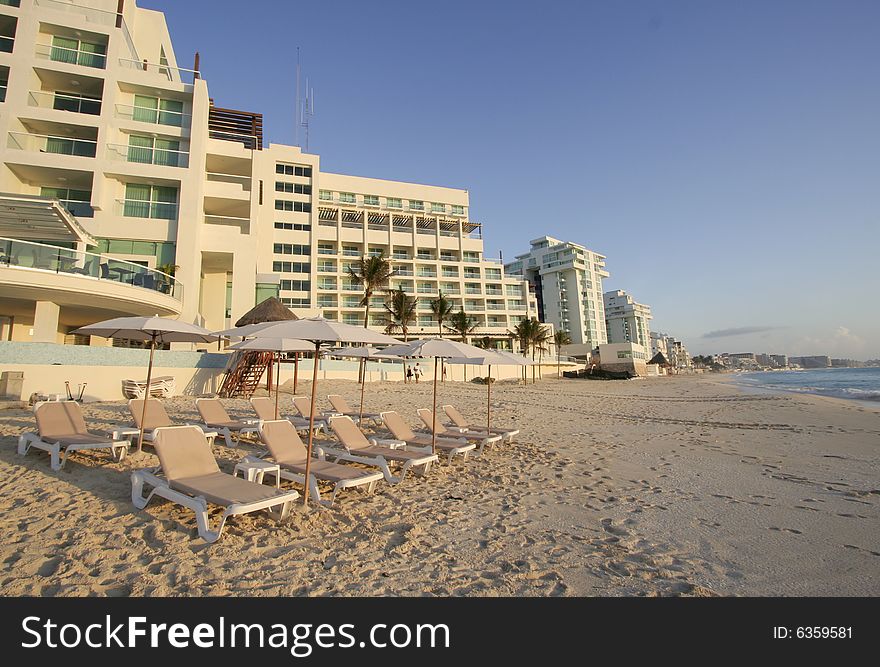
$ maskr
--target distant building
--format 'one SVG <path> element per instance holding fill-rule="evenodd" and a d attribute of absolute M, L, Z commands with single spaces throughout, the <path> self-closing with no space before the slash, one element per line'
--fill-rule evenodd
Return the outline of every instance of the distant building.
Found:
<path fill-rule="evenodd" d="M 651 310 L 649 306 L 636 302 L 633 297 L 623 290 L 607 291 L 603 296 L 605 311 L 605 319 L 608 343 L 620 343 L 633 342 L 648 350 L 651 344 L 649 323 L 652 318 Z"/>
<path fill-rule="evenodd" d="M 829 356 L 819 355 L 814 356 L 810 356 L 790 357 L 790 363 L 798 365 L 804 368 L 827 368 L 832 366 L 831 358 Z"/>
<path fill-rule="evenodd" d="M 628 371 L 636 375 L 647 376 L 646 365 L 649 359 L 647 348 L 634 343 L 614 343 L 612 344 L 602 344 L 598 346 L 599 367 L 603 370 L 618 372 Z"/>
<path fill-rule="evenodd" d="M 789 365 L 789 361 L 787 355 L 781 354 L 776 354 L 774 355 L 770 355 L 771 366 L 778 368 L 785 368 Z"/>
<path fill-rule="evenodd" d="M 732 353 L 727 356 L 731 360 L 745 360 L 755 362 L 757 362 L 756 355 L 753 353 Z"/>
<path fill-rule="evenodd" d="M 651 357 L 655 356 L 658 352 L 668 359 L 667 348 L 667 336 L 661 333 L 652 331 L 650 334 Z"/>
<path fill-rule="evenodd" d="M 762 354 L 756 354 L 755 359 L 758 364 L 763 367 L 769 367 L 772 365 L 771 362 L 770 355 L 764 353 Z"/>
<path fill-rule="evenodd" d="M 580 245 L 546 236 L 531 241 L 531 250 L 527 253 L 516 256 L 515 261 L 504 265 L 505 274 L 513 279 L 519 277 L 528 281 L 535 295 L 539 321 L 552 324 L 557 331 L 565 331 L 569 333 L 572 343 L 587 345 L 591 348 L 607 343 L 602 280 L 609 275 L 605 268 L 605 257 Z"/>

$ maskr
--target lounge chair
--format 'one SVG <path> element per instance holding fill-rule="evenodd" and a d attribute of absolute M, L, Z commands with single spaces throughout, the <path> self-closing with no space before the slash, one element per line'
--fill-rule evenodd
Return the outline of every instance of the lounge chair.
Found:
<path fill-rule="evenodd" d="M 477 445 L 481 455 L 486 445 L 500 442 L 503 436 L 483 433 L 474 434 L 454 432 L 447 429 L 444 425 L 440 424 L 436 417 L 431 410 L 422 408 L 417 410 L 418 415 L 429 430 L 433 429 L 438 437 L 462 438 Z"/>
<path fill-rule="evenodd" d="M 58 471 L 63 468 L 69 454 L 74 451 L 90 449 L 110 449 L 114 461 L 121 461 L 131 444 L 126 440 L 113 439 L 89 432 L 82 415 L 80 405 L 74 401 L 51 401 L 36 403 L 34 410 L 38 433 L 28 432 L 21 435 L 18 441 L 18 454 L 25 455 L 32 448 L 41 449 L 50 453 L 50 463 L 53 470 Z"/>
<path fill-rule="evenodd" d="M 443 405 L 443 410 L 453 423 L 444 425 L 447 429 L 453 432 L 476 434 L 486 434 L 501 435 L 503 441 L 510 443 L 515 435 L 520 433 L 520 429 L 515 429 L 499 428 L 493 427 L 487 430 L 486 428 L 470 424 L 453 405 Z"/>
<path fill-rule="evenodd" d="M 237 446 L 239 441 L 232 437 L 233 432 L 240 436 L 249 433 L 258 434 L 257 420 L 232 420 L 229 416 L 219 399 L 213 398 L 196 399 L 196 406 L 205 424 L 209 428 L 218 432 L 223 438 L 227 446 L 233 447 Z"/>
<path fill-rule="evenodd" d="M 291 503 L 300 496 L 297 491 L 281 491 L 275 488 L 252 482 L 221 472 L 202 431 L 198 426 L 175 426 L 155 429 L 153 444 L 161 464 L 161 476 L 157 469 L 139 470 L 132 473 L 132 501 L 138 509 L 143 509 L 155 494 L 192 510 L 196 516 L 199 536 L 207 542 L 212 543 L 220 539 L 227 517 L 267 509 L 271 516 L 282 520 L 288 516 Z M 225 507 L 216 531 L 209 528 L 208 503 Z M 142 496 L 145 483 L 153 487 L 148 496 Z M 269 509 L 280 506 L 280 512 Z"/>
<path fill-rule="evenodd" d="M 168 415 L 163 404 L 159 399 L 152 398 L 147 402 L 146 414 L 144 422 L 144 442 L 148 443 L 153 441 L 153 433 L 156 428 L 175 426 Z M 112 432 L 114 437 L 119 438 L 127 436 L 132 437 L 139 434 L 143 415 L 144 405 L 144 399 L 130 399 L 127 403 L 135 428 L 123 426 L 115 428 Z M 212 446 L 218 434 L 216 431 L 206 431 L 202 430 Z"/>
<path fill-rule="evenodd" d="M 368 493 L 372 493 L 377 482 L 383 479 L 383 473 L 331 462 L 324 459 L 323 451 L 319 451 L 319 459 L 310 461 L 309 472 L 309 481 L 310 495 L 316 502 L 331 507 L 338 492 L 342 489 L 365 485 Z M 281 468 L 280 476 L 284 479 L 304 484 L 307 455 L 307 451 L 294 426 L 287 420 L 271 420 L 260 423 L 260 439 L 267 447 L 272 458 Z M 333 484 L 333 493 L 329 501 L 321 501 L 318 485 L 318 480 Z"/>
<path fill-rule="evenodd" d="M 365 419 L 371 420 L 378 425 L 381 425 L 381 418 L 379 413 L 372 413 L 364 412 L 362 416 L 359 411 L 352 409 L 342 395 L 328 395 L 328 399 L 335 411 L 343 415 L 351 417 L 354 422 L 358 423 L 361 416 Z"/>
<path fill-rule="evenodd" d="M 275 413 L 274 400 L 269 397 L 252 397 L 250 401 L 259 419 L 263 421 L 275 420 Z M 292 423 L 296 430 L 308 432 L 309 426 L 309 420 L 294 416 L 285 418 Z M 317 418 L 314 422 L 315 434 L 322 430 L 327 434 L 328 428 L 326 420 Z"/>
<path fill-rule="evenodd" d="M 419 434 L 414 432 L 399 414 L 395 411 L 381 412 L 382 420 L 395 438 L 405 442 L 408 450 L 419 449 L 426 451 L 431 451 L 432 437 L 423 433 Z M 447 455 L 447 462 L 451 464 L 454 455 L 459 454 L 463 455 L 463 460 L 467 460 L 468 454 L 476 448 L 476 443 L 470 443 L 463 439 L 454 439 L 442 437 L 437 437 L 434 446 L 436 451 Z"/>
<path fill-rule="evenodd" d="M 311 412 L 311 401 L 309 397 L 303 396 L 294 396 L 292 399 L 294 407 L 299 413 L 302 418 L 308 421 Z M 314 422 L 322 421 L 328 424 L 328 418 L 334 416 L 339 416 L 341 413 L 334 411 L 326 411 L 319 413 L 315 413 Z"/>
<path fill-rule="evenodd" d="M 428 474 L 431 464 L 439 460 L 436 454 L 408 451 L 378 445 L 375 439 L 368 440 L 353 421 L 347 416 L 330 417 L 330 427 L 339 440 L 339 445 L 321 443 L 320 447 L 326 455 L 338 460 L 347 460 L 381 468 L 387 482 L 394 484 L 401 483 L 410 468 L 423 466 L 423 474 Z M 392 475 L 389 466 L 389 462 L 402 464 L 399 478 Z"/>

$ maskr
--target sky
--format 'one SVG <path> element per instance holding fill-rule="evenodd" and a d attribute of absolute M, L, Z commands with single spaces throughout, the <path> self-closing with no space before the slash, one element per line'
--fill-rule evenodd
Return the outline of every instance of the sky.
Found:
<path fill-rule="evenodd" d="M 510 260 L 529 249 L 529 240 L 545 235 L 576 242 L 607 256 L 606 290 L 623 289 L 653 309 L 652 329 L 683 339 L 693 354 L 745 351 L 880 359 L 880 3 L 875 0 L 726 0 L 530 2 L 382 1 L 369 2 L 249 0 L 247 17 L 241 14 L 241 0 L 140 0 L 140 5 L 165 12 L 180 67 L 190 67 L 197 49 L 210 93 L 218 105 L 262 113 L 270 142 L 295 144 L 295 75 L 297 50 L 316 97 L 308 150 L 321 156 L 321 170 L 468 189 L 471 219 L 484 224 L 485 255 Z"/>

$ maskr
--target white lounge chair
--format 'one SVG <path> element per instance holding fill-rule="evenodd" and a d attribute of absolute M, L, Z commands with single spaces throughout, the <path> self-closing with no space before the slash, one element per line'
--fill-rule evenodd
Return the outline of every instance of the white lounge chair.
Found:
<path fill-rule="evenodd" d="M 480 455 L 486 445 L 501 442 L 503 436 L 483 433 L 481 434 L 476 434 L 453 432 L 447 429 L 444 425 L 440 424 L 436 417 L 430 409 L 417 409 L 417 413 L 425 425 L 430 430 L 435 430 L 438 437 L 442 437 L 463 438 L 478 445 Z"/>
<path fill-rule="evenodd" d="M 252 397 L 250 401 L 260 421 L 264 421 L 275 420 L 275 404 L 273 399 L 269 397 Z M 293 424 L 297 430 L 308 432 L 309 428 L 309 420 L 301 417 L 292 416 L 285 419 Z M 314 422 L 314 427 L 316 435 L 321 431 L 327 434 L 328 428 L 326 420 L 317 418 Z"/>
<path fill-rule="evenodd" d="M 294 406 L 302 418 L 308 421 L 311 413 L 311 401 L 309 397 L 303 396 L 293 396 L 292 401 Z M 314 422 L 322 421 L 328 424 L 328 419 L 333 416 L 340 416 L 341 413 L 334 411 L 326 411 L 319 413 L 315 413 Z"/>
<path fill-rule="evenodd" d="M 319 458 L 311 461 L 309 468 L 309 481 L 310 495 L 316 502 L 331 507 L 338 492 L 343 489 L 366 485 L 366 492 L 372 493 L 377 482 L 383 480 L 383 473 L 378 471 L 370 471 L 325 460 L 323 451 L 319 449 Z M 284 479 L 304 484 L 307 455 L 307 451 L 294 426 L 287 420 L 271 420 L 260 423 L 260 439 L 267 447 L 272 458 L 281 468 L 280 476 Z M 333 492 L 329 502 L 321 499 L 317 481 L 333 484 Z"/>
<path fill-rule="evenodd" d="M 240 437 L 248 433 L 258 434 L 258 420 L 232 420 L 229 416 L 219 399 L 213 398 L 202 398 L 196 400 L 196 406 L 205 424 L 209 429 L 216 430 L 223 438 L 227 446 L 234 447 L 238 445 L 238 441 L 231 434 L 236 433 Z"/>
<path fill-rule="evenodd" d="M 196 516 L 199 536 L 207 542 L 212 543 L 220 539 L 227 517 L 266 509 L 275 518 L 282 520 L 288 516 L 291 503 L 300 496 L 296 491 L 281 491 L 275 488 L 252 482 L 221 472 L 202 431 L 198 426 L 179 426 L 155 429 L 153 444 L 161 464 L 161 475 L 157 469 L 136 471 L 132 473 L 132 501 L 138 509 L 144 509 L 155 494 L 192 510 Z M 208 503 L 225 508 L 215 531 L 209 528 Z M 145 484 L 154 487 L 145 498 L 143 491 Z M 272 511 L 275 506 L 281 509 Z"/>
<path fill-rule="evenodd" d="M 449 431 L 464 433 L 501 435 L 504 442 L 512 442 L 514 436 L 520 433 L 520 429 L 499 428 L 493 427 L 488 429 L 469 423 L 453 405 L 445 405 L 441 407 L 452 422 L 453 423 L 444 425 Z"/>
<path fill-rule="evenodd" d="M 130 445 L 130 441 L 114 439 L 89 432 L 82 415 L 80 405 L 74 401 L 51 401 L 37 403 L 33 409 L 39 433 L 25 432 L 18 439 L 18 453 L 25 456 L 32 447 L 49 452 L 51 469 L 58 471 L 63 468 L 70 452 L 91 449 L 110 449 L 114 461 L 122 461 Z"/>
<path fill-rule="evenodd" d="M 362 416 L 359 411 L 352 409 L 342 395 L 331 394 L 327 397 L 334 410 L 343 415 L 348 416 L 357 424 L 361 416 L 365 419 L 368 419 L 381 426 L 381 417 L 379 413 L 374 413 L 364 412 Z"/>
<path fill-rule="evenodd" d="M 382 420 L 394 437 L 405 442 L 408 450 L 414 450 L 431 451 L 432 441 L 431 435 L 415 433 L 396 411 L 381 412 Z M 467 460 L 468 454 L 478 446 L 461 438 L 455 439 L 447 438 L 438 436 L 434 445 L 435 451 L 447 455 L 447 462 L 451 464 L 453 456 L 461 453 L 463 461 Z"/>
<path fill-rule="evenodd" d="M 151 398 L 147 404 L 144 422 L 144 443 L 152 442 L 154 429 L 163 427 L 175 426 L 167 413 L 163 404 L 159 399 Z M 128 406 L 135 427 L 119 426 L 112 431 L 112 435 L 118 439 L 125 437 L 135 437 L 139 434 L 144 410 L 144 399 L 129 399 Z M 203 431 L 212 446 L 218 434 L 216 431 Z"/>
<path fill-rule="evenodd" d="M 347 416 L 330 417 L 330 427 L 339 440 L 339 444 L 321 443 L 321 447 L 328 456 L 338 460 L 347 460 L 373 466 L 379 467 L 388 483 L 395 484 L 402 482 L 408 470 L 415 467 L 423 467 L 423 475 L 427 474 L 432 464 L 438 460 L 437 454 L 408 451 L 378 445 L 375 439 L 368 440 L 353 421 Z M 388 463 L 402 464 L 399 477 L 393 476 Z"/>

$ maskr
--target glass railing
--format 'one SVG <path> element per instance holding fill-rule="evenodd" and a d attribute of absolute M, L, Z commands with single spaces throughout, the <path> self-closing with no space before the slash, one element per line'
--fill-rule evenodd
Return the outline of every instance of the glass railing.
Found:
<path fill-rule="evenodd" d="M 103 255 L 26 241 L 0 237 L 0 266 L 19 269 L 36 270 L 67 274 L 120 283 L 167 294 L 181 302 L 183 294 L 182 285 L 171 275 L 128 261 L 116 259 Z"/>
<path fill-rule="evenodd" d="M 319 248 L 317 252 L 318 255 L 331 255 L 335 256 L 337 253 L 335 249 L 331 249 Z"/>
<path fill-rule="evenodd" d="M 414 272 L 410 269 L 397 269 L 396 271 L 396 275 L 403 276 L 413 276 Z"/>
<path fill-rule="evenodd" d="M 317 288 L 321 290 L 331 290 L 335 291 L 337 288 L 337 284 L 334 282 L 329 282 L 327 283 L 318 283 Z"/>
<path fill-rule="evenodd" d="M 337 268 L 335 264 L 319 264 L 317 268 L 318 272 L 336 272 Z"/>
<path fill-rule="evenodd" d="M 113 160 L 124 161 L 132 163 L 138 163 L 187 168 L 189 161 L 189 152 L 177 150 L 122 145 L 118 144 L 108 144 L 108 157 Z"/>
<path fill-rule="evenodd" d="M 464 291 L 468 294 L 482 294 L 482 291 L 478 288 L 468 288 Z"/>
<path fill-rule="evenodd" d="M 191 84 L 200 77 L 198 71 L 183 68 L 173 67 L 169 65 L 124 58 L 120 58 L 119 63 L 124 69 L 137 70 L 157 75 L 169 81 L 187 84 Z"/>
<path fill-rule="evenodd" d="M 9 148 L 46 153 L 70 155 L 84 157 L 95 157 L 97 144 L 95 140 L 33 134 L 17 132 L 9 132 Z"/>
<path fill-rule="evenodd" d="M 348 250 L 343 250 L 341 254 L 344 256 L 353 257 L 359 257 L 361 256 L 360 251 Z"/>
<path fill-rule="evenodd" d="M 125 104 L 116 104 L 116 117 L 124 119 L 153 124 L 158 124 L 179 127 L 186 127 L 190 125 L 191 115 L 180 112 Z"/>
<path fill-rule="evenodd" d="M 46 59 L 57 62 L 72 64 L 93 68 L 106 69 L 106 55 L 103 54 L 65 47 L 46 44 L 37 44 L 36 49 L 36 56 L 41 59 Z"/>
<path fill-rule="evenodd" d="M 505 310 L 505 307 L 506 308 L 504 304 L 486 304 L 486 309 L 489 310 Z"/>
<path fill-rule="evenodd" d="M 336 308 L 337 304 L 336 300 L 326 300 L 318 299 L 317 304 L 318 307 L 332 308 Z"/>
<path fill-rule="evenodd" d="M 447 288 L 445 287 L 441 289 L 444 294 L 460 294 L 461 292 L 460 288 L 456 287 L 451 287 Z"/>
<path fill-rule="evenodd" d="M 436 278 L 437 276 L 436 272 L 420 271 L 415 274 L 419 277 L 430 278 Z"/>
<path fill-rule="evenodd" d="M 29 106 L 93 115 L 99 115 L 101 112 L 101 100 L 85 98 L 59 92 L 43 91 L 30 91 L 28 101 Z"/>
<path fill-rule="evenodd" d="M 479 263 L 480 259 L 477 257 L 473 257 L 465 256 L 462 261 L 468 263 Z"/>
<path fill-rule="evenodd" d="M 137 200 L 121 199 L 117 201 L 117 214 L 127 217 L 148 218 L 166 220 L 177 220 L 177 204 L 168 202 L 158 202 Z"/>
<path fill-rule="evenodd" d="M 77 200 L 71 200 L 59 199 L 60 203 L 74 216 L 88 218 L 94 217 L 94 210 L 89 201 Z"/>

